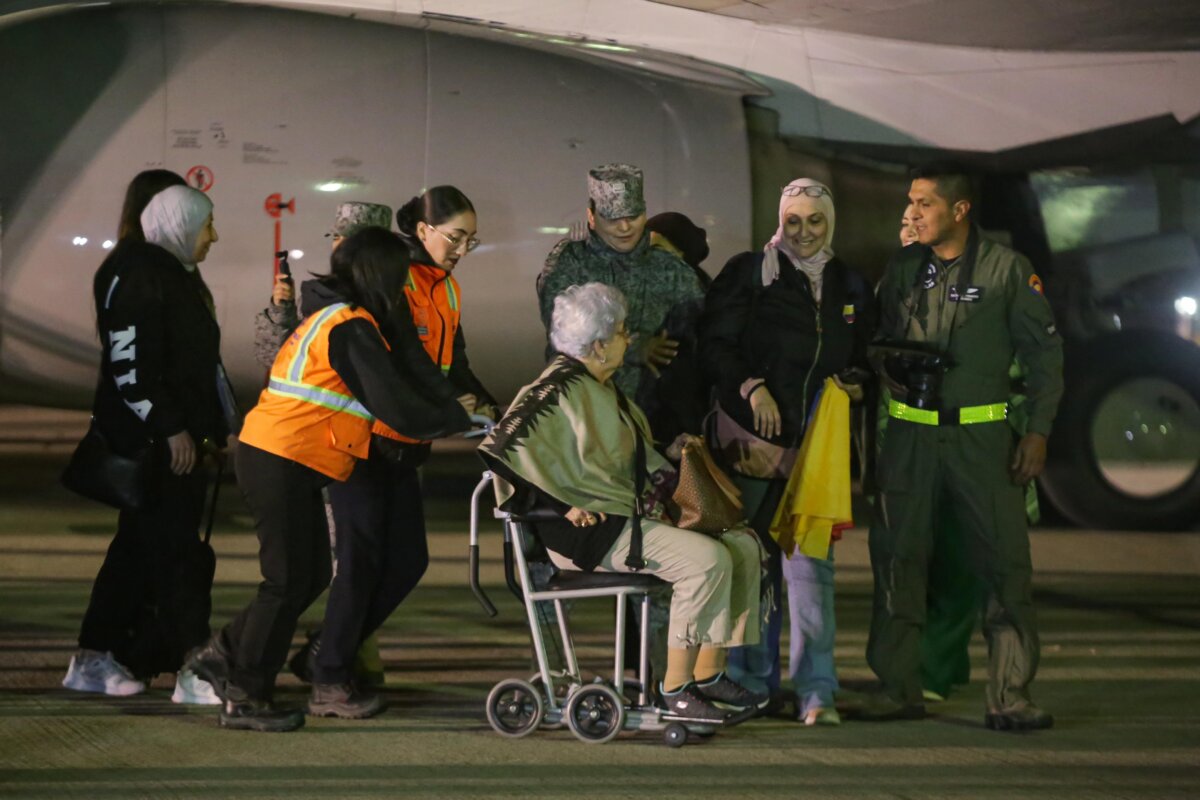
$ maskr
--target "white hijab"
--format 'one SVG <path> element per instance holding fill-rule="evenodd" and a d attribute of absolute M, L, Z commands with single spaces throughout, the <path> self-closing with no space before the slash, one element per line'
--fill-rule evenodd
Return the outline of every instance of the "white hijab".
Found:
<path fill-rule="evenodd" d="M 177 185 L 169 187 L 154 195 L 142 213 L 140 219 L 146 241 L 164 248 L 178 259 L 189 272 L 195 270 L 194 254 L 197 241 L 213 208 L 211 200 L 203 193 L 190 187 Z"/>
<path fill-rule="evenodd" d="M 819 187 L 825 191 L 818 197 L 812 199 L 828 221 L 826 236 L 820 250 L 809 258 L 802 258 L 792 250 L 785 236 L 786 218 L 806 195 L 802 192 L 795 195 L 781 194 L 779 209 L 779 224 L 776 232 L 764 247 L 764 257 L 762 269 L 762 284 L 765 288 L 778 279 L 780 271 L 779 251 L 784 252 L 810 280 L 816 301 L 820 302 L 823 273 L 825 265 L 834 255 L 831 245 L 835 226 L 835 213 L 832 195 L 827 186 L 813 179 L 802 178 L 794 180 L 785 187 Z"/>

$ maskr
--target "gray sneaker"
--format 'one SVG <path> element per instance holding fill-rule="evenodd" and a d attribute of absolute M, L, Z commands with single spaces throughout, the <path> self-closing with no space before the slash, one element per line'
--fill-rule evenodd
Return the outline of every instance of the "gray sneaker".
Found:
<path fill-rule="evenodd" d="M 387 706 L 377 694 L 358 691 L 350 684 L 322 684 L 314 683 L 308 707 L 308 713 L 314 716 L 335 717 L 346 719 L 363 719 L 372 717 L 382 712 Z"/>
<path fill-rule="evenodd" d="M 113 657 L 112 653 L 81 649 L 72 657 L 68 671 L 62 682 L 64 688 L 84 692 L 101 693 L 112 696 L 130 696 L 144 692 L 146 688 L 145 683 L 134 678 L 130 671 Z"/>

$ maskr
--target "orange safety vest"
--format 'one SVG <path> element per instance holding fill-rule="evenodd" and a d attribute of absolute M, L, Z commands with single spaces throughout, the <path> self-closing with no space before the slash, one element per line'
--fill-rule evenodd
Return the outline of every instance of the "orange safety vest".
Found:
<path fill-rule="evenodd" d="M 432 360 L 441 368 L 443 375 L 448 374 L 452 365 L 454 340 L 460 323 L 459 286 L 450 273 L 430 265 L 415 263 L 410 265 L 405 291 L 416 330 L 424 348 Z M 410 443 L 422 443 L 422 440 L 413 439 L 397 433 L 377 420 L 372 428 L 373 433 L 398 441 Z"/>
<path fill-rule="evenodd" d="M 267 387 L 261 393 L 258 404 L 247 415 L 239 438 L 241 442 L 302 464 L 336 480 L 344 481 L 351 475 L 355 459 L 367 459 L 373 416 L 353 395 L 329 362 L 329 334 L 338 325 L 352 319 L 367 319 L 378 331 L 378 324 L 366 310 L 337 302 L 308 317 L 283 344 L 271 369 Z"/>

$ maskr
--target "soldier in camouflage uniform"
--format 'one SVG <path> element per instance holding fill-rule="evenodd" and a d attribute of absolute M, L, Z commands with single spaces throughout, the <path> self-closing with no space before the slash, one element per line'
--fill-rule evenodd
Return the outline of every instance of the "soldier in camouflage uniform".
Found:
<path fill-rule="evenodd" d="M 270 305 L 256 315 L 254 349 L 257 362 L 269 370 L 286 337 L 300 325 L 300 318 L 295 300 L 294 285 L 290 277 L 281 274 L 276 276 Z M 392 211 L 387 205 L 352 201 L 340 204 L 337 209 L 334 224 L 325 237 L 332 239 L 331 246 L 335 250 L 342 240 L 365 227 L 375 226 L 387 229 L 391 226 Z"/>
<path fill-rule="evenodd" d="M 659 369 L 671 364 L 677 354 L 678 340 L 668 337 L 663 328 L 669 312 L 677 305 L 700 301 L 705 293 L 693 269 L 675 255 L 650 245 L 643 193 L 643 174 L 639 168 L 624 164 L 608 164 L 588 171 L 589 204 L 587 237 L 584 241 L 561 240 L 551 251 L 536 284 L 543 323 L 548 330 L 556 296 L 569 287 L 597 281 L 620 289 L 628 303 L 627 330 L 636 337 L 613 381 L 627 397 L 638 398 L 640 390 L 658 378 Z"/>

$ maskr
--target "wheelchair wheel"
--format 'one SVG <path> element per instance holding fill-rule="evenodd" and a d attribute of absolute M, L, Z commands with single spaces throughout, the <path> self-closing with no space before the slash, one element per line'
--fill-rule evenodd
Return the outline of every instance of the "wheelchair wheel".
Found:
<path fill-rule="evenodd" d="M 616 691 L 604 684 L 592 684 L 581 688 L 571 695 L 566 707 L 565 717 L 569 728 L 580 740 L 589 743 L 603 743 L 611 740 L 622 730 L 625 719 L 625 706 Z"/>
<path fill-rule="evenodd" d="M 565 675 L 555 675 L 555 689 L 554 696 L 560 709 L 564 707 L 571 692 L 575 691 L 579 685 L 569 682 Z M 549 721 L 548 710 L 547 708 L 540 724 L 541 730 L 560 730 L 565 723 L 560 716 L 560 721 L 555 722 Z M 541 697 L 547 697 L 549 693 L 542 679 L 541 673 L 537 672 L 528 680 L 538 691 Z"/>
<path fill-rule="evenodd" d="M 519 738 L 528 735 L 537 729 L 543 717 L 544 707 L 540 692 L 527 682 L 517 679 L 508 679 L 496 684 L 489 694 L 486 703 L 486 713 L 489 724 L 500 735 L 512 738 Z"/>
<path fill-rule="evenodd" d="M 676 748 L 681 747 L 687 742 L 688 736 L 688 730 L 682 723 L 676 722 L 671 722 L 664 730 L 664 743 L 671 748 Z"/>

